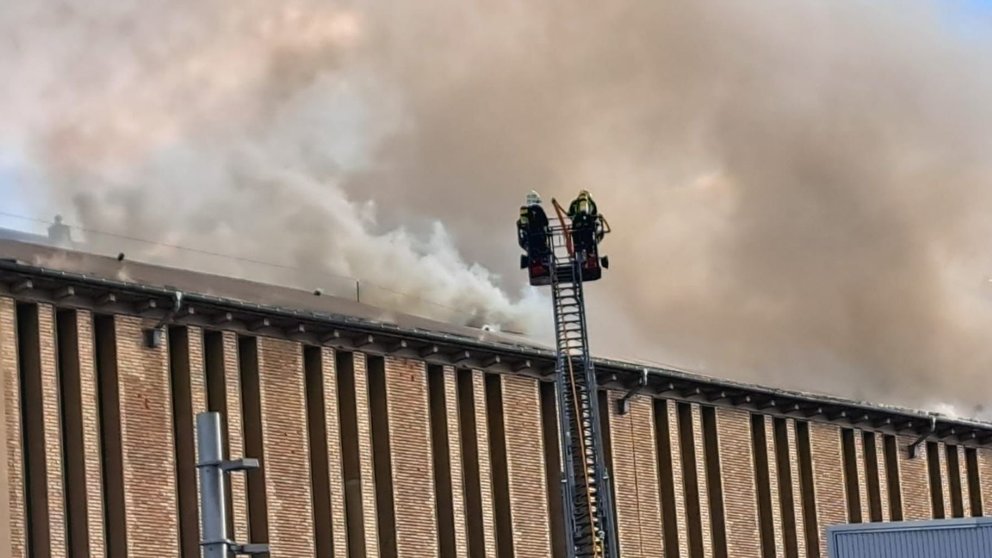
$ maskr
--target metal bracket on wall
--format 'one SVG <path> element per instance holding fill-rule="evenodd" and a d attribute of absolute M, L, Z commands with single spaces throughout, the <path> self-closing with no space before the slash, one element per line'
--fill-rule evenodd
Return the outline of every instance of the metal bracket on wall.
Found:
<path fill-rule="evenodd" d="M 173 306 L 154 327 L 145 329 L 144 332 L 144 340 L 147 348 L 156 348 L 160 347 L 163 341 L 165 325 L 171 321 L 182 309 L 183 292 L 176 289 L 173 293 Z"/>
<path fill-rule="evenodd" d="M 936 431 L 936 416 L 931 415 L 928 429 L 921 434 L 916 440 L 907 447 L 909 460 L 917 457 L 917 448 L 931 435 Z"/>
<path fill-rule="evenodd" d="M 617 411 L 619 415 L 624 415 L 628 413 L 630 408 L 630 400 L 644 388 L 647 386 L 648 380 L 648 373 L 647 369 L 643 369 L 637 382 L 617 403 L 618 409 Z"/>

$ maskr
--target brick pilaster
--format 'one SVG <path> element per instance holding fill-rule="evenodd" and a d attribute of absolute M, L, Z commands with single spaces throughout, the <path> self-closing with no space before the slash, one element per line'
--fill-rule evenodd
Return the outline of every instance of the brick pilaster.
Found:
<path fill-rule="evenodd" d="M 939 453 L 940 474 L 942 493 L 944 505 L 945 517 L 950 519 L 954 516 L 953 511 L 950 478 L 950 473 L 947 461 L 947 446 L 942 442 L 938 442 L 937 449 Z"/>
<path fill-rule="evenodd" d="M 228 445 L 230 449 L 229 458 L 235 459 L 245 457 L 258 458 L 262 456 L 245 455 L 241 380 L 239 369 L 239 355 L 237 334 L 230 332 L 222 332 L 224 386 L 227 416 L 222 418 L 227 424 Z M 246 473 L 230 474 L 232 510 L 231 509 L 235 540 L 239 542 L 249 542 Z"/>
<path fill-rule="evenodd" d="M 366 551 L 368 556 L 373 557 L 379 556 L 378 524 L 376 511 L 377 509 L 370 420 L 367 366 L 366 355 L 357 352 L 353 354 L 354 382 L 361 471 L 361 490 L 363 510 L 364 531 L 366 540 Z"/>
<path fill-rule="evenodd" d="M 486 397 L 484 372 L 477 370 L 473 370 L 473 383 L 476 419 L 479 471 L 481 490 L 481 499 L 487 558 L 494 558 L 496 554 L 496 534 L 493 489 L 492 472 L 490 457 Z"/>
<path fill-rule="evenodd" d="M 755 485 L 755 471 L 750 424 L 750 413 L 744 410 L 718 407 L 716 413 L 719 436 L 719 450 L 721 458 L 728 548 L 728 555 L 734 558 L 760 558 L 761 553 L 758 523 L 757 499 Z"/>
<path fill-rule="evenodd" d="M 795 522 L 798 558 L 807 558 L 807 549 L 805 527 L 805 519 L 803 513 L 803 505 L 799 453 L 795 419 L 786 419 L 787 429 L 788 452 L 790 465 L 790 471 L 791 489 L 793 497 L 793 508 L 795 516 Z"/>
<path fill-rule="evenodd" d="M 54 309 L 49 304 L 38 304 L 39 345 L 40 353 L 44 440 L 45 446 L 45 465 L 50 545 L 52 558 L 60 558 L 66 556 L 67 549 L 66 514 L 63 480 L 61 405 L 60 383 L 57 362 Z"/>
<path fill-rule="evenodd" d="M 26 527 L 23 459 L 21 413 L 16 327 L 16 312 L 14 300 L 0 296 L 0 380 L 3 390 L 2 396 L 4 429 L 3 470 L 0 474 L 0 487 L 4 488 L 0 506 L 0 551 L 12 558 L 23 558 L 26 554 Z"/>
<path fill-rule="evenodd" d="M 876 458 L 876 465 L 879 479 L 880 501 L 882 509 L 882 520 L 885 522 L 891 521 L 891 513 L 888 487 L 889 483 L 885 460 L 885 442 L 886 436 L 881 433 L 876 433 L 874 437 L 875 438 Z"/>
<path fill-rule="evenodd" d="M 90 312 L 80 309 L 77 313 L 77 322 L 82 421 L 83 443 L 85 458 L 87 518 L 90 553 L 94 556 L 103 556 L 105 552 L 103 501 L 101 442 L 97 380 L 93 342 L 93 318 Z"/>
<path fill-rule="evenodd" d="M 910 437 L 899 436 L 897 440 L 900 468 L 901 483 L 903 497 L 904 519 L 908 521 L 913 520 L 924 520 L 931 519 L 932 515 L 927 460 L 927 443 L 920 444 L 917 448 L 917 456 L 909 460 L 907 448 L 914 440 Z"/>
<path fill-rule="evenodd" d="M 816 500 L 821 556 L 827 556 L 826 545 L 827 541 L 826 530 L 829 526 L 845 524 L 847 520 L 847 509 L 840 429 L 836 425 L 817 422 L 811 422 L 809 426 L 810 430 L 811 454 L 813 462 L 813 476 Z"/>
<path fill-rule="evenodd" d="M 764 416 L 766 446 L 769 474 L 769 484 L 772 506 L 772 515 L 774 538 L 777 556 L 784 556 L 785 546 L 779 483 L 778 466 L 775 450 L 775 431 L 773 418 L 769 416 Z"/>
<path fill-rule="evenodd" d="M 692 425 L 697 481 L 700 506 L 700 519 L 703 538 L 702 544 L 704 553 L 703 558 L 711 558 L 713 554 L 712 531 L 708 493 L 709 495 L 706 471 L 706 458 L 704 444 L 701 410 L 698 404 L 693 403 L 691 407 Z"/>
<path fill-rule="evenodd" d="M 386 356 L 385 367 L 390 442 L 397 536 L 397 552 L 400 557 L 415 557 L 438 555 L 437 512 L 432 460 L 428 386 L 425 363 L 421 361 L 395 358 Z"/>
<path fill-rule="evenodd" d="M 334 556 L 347 556 L 347 529 L 341 442 L 341 431 L 338 401 L 338 387 L 336 377 L 335 353 L 333 349 L 325 347 L 321 349 L 321 360 L 323 384 L 326 438 L 331 507 L 332 543 Z"/>
<path fill-rule="evenodd" d="M 504 421 L 506 436 L 508 471 L 515 553 L 518 557 L 546 558 L 551 555 L 550 526 L 548 522 L 548 504 L 543 442 L 541 432 L 540 391 L 536 380 L 520 376 L 503 375 L 501 379 L 503 383 Z"/>
<path fill-rule="evenodd" d="M 649 558 L 663 558 L 663 535 L 654 423 L 652 413 L 654 400 L 645 396 L 636 396 L 630 400 L 629 412 L 623 416 L 617 413 L 617 403 L 623 394 L 610 391 L 609 408 L 599 410 L 611 413 L 610 422 L 613 459 L 612 467 L 616 491 L 615 498 L 621 555 Z"/>
<path fill-rule="evenodd" d="M 972 512 L 970 492 L 971 488 L 968 473 L 968 465 L 965 446 L 960 445 L 956 447 L 959 466 L 959 474 L 964 517 L 972 517 Z"/>
<path fill-rule="evenodd" d="M 270 546 L 274 556 L 312 556 L 315 551 L 313 536 L 313 518 L 305 392 L 305 384 L 301 345 L 297 342 L 260 337 L 258 341 L 260 394 L 262 414 L 262 433 L 264 445 L 264 460 Z"/>
<path fill-rule="evenodd" d="M 468 539 L 466 529 L 466 517 L 463 482 L 461 438 L 457 391 L 457 375 L 453 367 L 447 366 L 443 370 L 444 377 L 445 403 L 447 422 L 449 455 L 451 476 L 452 494 L 452 502 L 455 536 L 455 549 L 458 556 L 468 556 Z"/>
<path fill-rule="evenodd" d="M 143 328 L 155 325 L 133 317 L 119 316 L 115 319 L 117 346 L 123 469 L 125 491 L 128 556 L 135 558 L 155 557 L 178 554 L 177 500 L 170 379 L 166 343 L 157 348 L 145 348 Z"/>
<path fill-rule="evenodd" d="M 857 429 L 853 429 L 853 434 L 857 471 L 857 477 L 860 499 L 862 522 L 869 523 L 871 519 L 870 508 L 870 502 L 867 487 L 867 470 L 865 461 L 864 442 L 863 432 Z"/>
<path fill-rule="evenodd" d="M 678 526 L 679 540 L 679 550 L 681 556 L 688 556 L 689 552 L 688 539 L 688 523 L 682 462 L 681 442 L 679 432 L 679 421 L 677 403 L 671 400 L 665 401 L 668 418 L 670 444 L 672 456 L 672 473 L 674 484 L 674 497 L 676 508 L 676 518 Z"/>

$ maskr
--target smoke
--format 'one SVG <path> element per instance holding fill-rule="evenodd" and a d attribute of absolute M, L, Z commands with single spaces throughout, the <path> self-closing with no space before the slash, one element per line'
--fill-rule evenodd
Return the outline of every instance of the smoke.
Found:
<path fill-rule="evenodd" d="M 428 2 L 206 1 L 138 2 L 111 0 L 77 3 L 42 0 L 0 7 L 0 66 L 10 85 L 0 92 L 0 147 L 20 153 L 40 204 L 69 207 L 85 225 L 302 268 L 293 280 L 319 287 L 335 275 L 360 277 L 394 291 L 391 303 L 450 320 L 504 323 L 510 328 L 546 329 L 550 309 L 536 293 L 522 288 L 512 222 L 522 194 L 533 188 L 565 201 L 580 188 L 590 188 L 615 230 L 603 246 L 613 265 L 603 281 L 589 287 L 594 349 L 607 354 L 665 361 L 711 374 L 900 403 L 948 402 L 968 412 L 991 385 L 985 373 L 992 361 L 985 334 L 992 331 L 992 260 L 985 254 L 990 236 L 989 140 L 992 82 L 990 43 L 958 26 L 946 3 L 794 0 L 745 3 L 716 0 L 504 3 L 432 0 Z M 203 265 L 233 266 L 205 256 Z"/>

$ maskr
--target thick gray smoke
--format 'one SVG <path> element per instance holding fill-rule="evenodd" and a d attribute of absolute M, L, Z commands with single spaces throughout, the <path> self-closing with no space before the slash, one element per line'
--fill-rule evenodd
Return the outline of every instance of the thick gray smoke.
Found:
<path fill-rule="evenodd" d="M 992 45 L 963 30 L 944 3 L 798 0 L 732 1 L 362 2 L 187 0 L 164 2 L 97 0 L 85 4 L 43 0 L 0 5 L 0 64 L 9 85 L 0 92 L 0 147 L 16 151 L 26 169 L 24 183 L 45 191 L 34 203 L 68 207 L 87 226 L 286 263 L 314 276 L 353 275 L 460 311 L 413 308 L 449 319 L 496 321 L 535 330 L 550 311 L 533 292 L 521 291 L 512 224 L 521 197 L 531 187 L 566 200 L 580 188 L 591 189 L 616 230 L 604 246 L 614 265 L 606 280 L 590 288 L 596 348 L 605 353 L 668 362 L 719 375 L 916 405 L 945 400 L 968 412 L 983 399 L 992 352 L 984 337 L 992 332 L 992 276 L 988 131 L 992 122 Z M 417 304 L 398 294 L 396 304 Z"/>

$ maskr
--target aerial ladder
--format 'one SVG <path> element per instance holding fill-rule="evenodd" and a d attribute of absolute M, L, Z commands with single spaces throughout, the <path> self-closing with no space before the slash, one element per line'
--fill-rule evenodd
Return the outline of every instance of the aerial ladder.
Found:
<path fill-rule="evenodd" d="M 556 371 L 556 390 L 562 458 L 562 492 L 567 558 L 619 558 L 612 485 L 606 461 L 599 413 L 608 411 L 599 409 L 597 379 L 589 347 L 582 281 L 598 279 L 602 267 L 608 266 L 608 259 L 600 259 L 596 245 L 577 247 L 573 242 L 573 233 L 559 204 L 553 200 L 559 223 L 549 222 L 548 231 L 550 282 L 553 304 L 557 354 Z M 609 230 L 608 224 L 599 217 L 596 225 Z"/>

